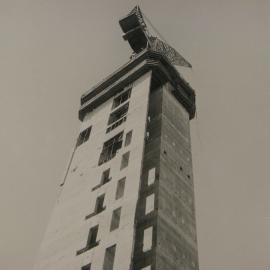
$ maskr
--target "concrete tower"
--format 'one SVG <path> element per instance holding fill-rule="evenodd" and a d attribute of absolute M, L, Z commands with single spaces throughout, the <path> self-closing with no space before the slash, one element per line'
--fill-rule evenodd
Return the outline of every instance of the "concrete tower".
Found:
<path fill-rule="evenodd" d="M 125 33 L 124 38 L 129 42 L 134 52 L 129 62 L 109 76 L 82 96 L 79 117 L 81 121 L 81 129 L 65 180 L 62 184 L 62 191 L 51 218 L 49 226 L 43 241 L 35 270 L 190 270 L 198 270 L 198 264 L 191 152 L 189 120 L 195 116 L 195 96 L 194 91 L 173 66 L 171 55 L 167 55 L 166 48 L 174 50 L 165 43 L 162 51 L 153 45 L 154 38 L 147 33 L 141 12 L 138 7 L 119 23 Z"/>

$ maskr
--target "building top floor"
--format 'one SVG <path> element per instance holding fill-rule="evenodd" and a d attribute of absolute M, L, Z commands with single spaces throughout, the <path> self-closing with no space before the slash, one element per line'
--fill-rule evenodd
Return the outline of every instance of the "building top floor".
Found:
<path fill-rule="evenodd" d="M 81 100 L 81 105 L 79 111 L 79 119 L 82 121 L 86 113 L 94 109 L 119 92 L 121 92 L 125 86 L 126 87 L 148 71 L 152 71 L 151 89 L 153 89 L 169 81 L 172 86 L 172 92 L 178 101 L 182 104 L 189 114 L 190 120 L 194 117 L 196 109 L 195 100 L 195 92 L 189 84 L 184 79 L 166 57 L 160 53 L 152 51 L 151 49 L 147 49 L 131 58 L 130 61 L 121 67 L 98 84 L 82 95 Z"/>

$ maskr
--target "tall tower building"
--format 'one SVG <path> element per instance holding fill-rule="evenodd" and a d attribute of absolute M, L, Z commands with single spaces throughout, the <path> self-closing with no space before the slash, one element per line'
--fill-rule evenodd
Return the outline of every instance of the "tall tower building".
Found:
<path fill-rule="evenodd" d="M 198 270 L 198 263 L 191 150 L 189 121 L 195 116 L 195 93 L 188 83 L 182 78 L 174 66 L 176 64 L 190 67 L 189 63 L 169 45 L 160 39 L 149 34 L 142 12 L 138 6 L 120 21 L 120 25 L 124 33 L 124 39 L 128 41 L 134 52 L 128 62 L 82 96 L 79 116 L 81 127 L 77 142 L 65 179 L 61 185 L 62 191 L 56 205 L 43 241 L 35 270 L 193 270 Z"/>

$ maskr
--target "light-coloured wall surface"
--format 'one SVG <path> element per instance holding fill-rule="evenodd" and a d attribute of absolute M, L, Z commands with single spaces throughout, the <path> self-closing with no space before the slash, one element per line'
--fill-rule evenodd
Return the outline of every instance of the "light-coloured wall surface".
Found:
<path fill-rule="evenodd" d="M 114 265 L 114 269 L 121 270 L 127 270 L 130 266 L 133 244 L 135 211 L 138 198 L 144 143 L 151 73 L 149 72 L 142 77 L 133 84 L 129 105 L 127 120 L 115 129 L 106 134 L 107 123 L 112 107 L 113 97 L 93 111 L 87 114 L 81 125 L 81 131 L 88 127 L 92 126 L 89 140 L 78 147 L 75 152 L 65 183 L 56 205 L 43 241 L 35 268 L 37 270 L 80 270 L 82 266 L 91 263 L 91 270 L 102 270 L 105 252 L 106 248 L 116 244 L 116 249 Z M 99 166 L 98 161 L 104 142 L 123 130 L 125 136 L 132 129 L 132 139 L 130 144 L 121 148 L 113 159 Z M 99 225 L 97 238 L 99 245 L 79 255 L 75 253 L 86 246 L 89 229 L 95 225 Z M 96 198 L 105 193 L 104 205 L 107 209 L 88 219 L 84 217 L 94 212 Z M 112 212 L 121 206 L 120 227 L 110 233 L 110 227 Z M 115 201 L 115 196 L 118 180 L 126 176 L 125 188 L 123 197 Z M 91 189 L 100 183 L 102 172 L 110 168 L 111 181 L 94 190 Z M 130 150 L 129 165 L 120 171 L 120 166 L 122 155 Z"/>

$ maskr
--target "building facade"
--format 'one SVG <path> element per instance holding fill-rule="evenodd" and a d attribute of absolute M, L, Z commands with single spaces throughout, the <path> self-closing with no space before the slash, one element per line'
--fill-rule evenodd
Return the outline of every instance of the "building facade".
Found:
<path fill-rule="evenodd" d="M 191 152 L 189 121 L 195 116 L 195 96 L 194 91 L 173 66 L 164 55 L 146 48 L 134 57 L 130 61 L 82 96 L 79 116 L 81 127 L 76 146 L 64 181 L 61 185 L 62 190 L 56 205 L 43 241 L 35 269 L 40 270 L 183 270 L 198 270 L 198 261 Z"/>

